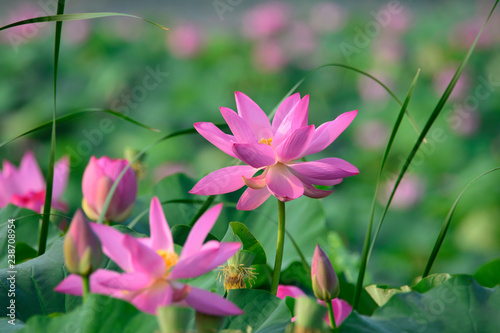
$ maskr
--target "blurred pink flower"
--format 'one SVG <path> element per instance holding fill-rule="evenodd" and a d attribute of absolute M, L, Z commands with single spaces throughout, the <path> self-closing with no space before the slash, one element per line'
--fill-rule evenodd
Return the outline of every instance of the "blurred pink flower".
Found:
<path fill-rule="evenodd" d="M 291 19 L 291 15 L 292 11 L 289 3 L 278 1 L 272 1 L 257 5 L 246 12 L 243 18 L 243 35 L 252 39 L 260 39 L 272 36 L 284 29 L 288 24 Z"/>
<path fill-rule="evenodd" d="M 277 293 L 277 297 L 283 299 L 287 296 L 294 298 L 297 298 L 301 296 L 306 296 L 306 294 L 299 288 L 295 286 L 291 285 L 283 285 L 279 284 L 278 287 Z"/>
<path fill-rule="evenodd" d="M 338 326 L 348 317 L 352 310 L 352 306 L 344 300 L 337 298 L 332 299 L 333 310 L 336 324 Z M 287 296 L 294 298 L 302 297 L 303 296 L 307 296 L 300 288 L 290 285 L 278 285 L 277 297 L 283 299 Z M 328 325 L 329 323 L 328 313 L 322 318 Z M 326 307 L 326 303 L 322 301 L 318 300 L 318 303 Z M 294 321 L 295 317 L 291 319 Z"/>
<path fill-rule="evenodd" d="M 462 136 L 467 137 L 471 136 L 477 132 L 480 127 L 481 123 L 480 112 L 477 110 L 469 110 L 463 106 L 452 111 L 447 118 L 451 129 L 456 133 Z"/>
<path fill-rule="evenodd" d="M 35 24 L 29 24 L 13 27 L 0 34 L 0 38 L 5 41 L 9 41 L 15 44 L 22 44 L 31 39 L 36 37 L 43 30 L 47 23 L 37 23 Z M 23 3 L 11 11 L 4 20 L 4 24 L 8 24 L 36 17 L 48 15 L 40 7 L 27 3 Z"/>
<path fill-rule="evenodd" d="M 414 175 L 406 175 L 402 180 L 399 185 L 394 195 L 391 205 L 391 207 L 398 209 L 407 209 L 412 207 L 419 202 L 423 195 L 425 190 L 425 185 L 424 180 Z M 396 179 L 396 177 L 386 182 L 382 195 L 379 196 L 379 201 L 385 205 L 394 186 Z"/>
<path fill-rule="evenodd" d="M 168 48 L 173 55 L 180 58 L 190 58 L 198 55 L 202 47 L 202 33 L 198 27 L 192 23 L 183 23 L 172 29 L 167 35 L 167 44 Z"/>
<path fill-rule="evenodd" d="M 277 41 L 271 40 L 266 41 L 262 41 L 257 43 L 254 50 L 255 68 L 263 72 L 275 72 L 285 67 L 288 61 L 284 51 Z"/>
<path fill-rule="evenodd" d="M 310 20 L 309 18 L 310 26 L 317 32 L 334 32 L 339 30 L 345 25 L 347 21 L 347 17 L 346 10 L 341 6 L 335 3 L 331 2 L 319 2 L 312 7 L 310 14 Z"/>
<path fill-rule="evenodd" d="M 179 257 L 174 251 L 174 244 L 171 233 L 158 198 L 154 197 L 151 202 L 150 213 L 151 238 L 136 238 L 122 233 L 111 227 L 101 224 L 91 223 L 93 230 L 101 240 L 103 252 L 123 269 L 123 273 L 101 269 L 92 274 L 90 280 L 91 292 L 104 294 L 130 302 L 140 310 L 155 315 L 158 307 L 172 305 L 189 306 L 200 312 L 215 316 L 238 315 L 243 313 L 237 306 L 218 295 L 205 290 L 190 286 L 179 281 L 200 276 L 216 268 L 236 253 L 240 247 L 241 243 L 220 243 L 216 241 L 210 241 L 204 244 L 204 240 L 213 226 L 222 208 L 222 204 L 215 206 L 202 215 L 193 227 Z M 82 281 L 80 276 L 71 274 L 56 287 L 54 291 L 75 295 L 82 295 Z"/>
<path fill-rule="evenodd" d="M 408 30 L 411 25 L 412 19 L 411 12 L 407 8 L 400 4 L 395 6 L 395 2 L 389 2 L 381 8 L 377 13 L 381 14 L 378 21 L 384 28 L 384 33 L 395 34 L 393 33 L 399 34 L 403 33 Z M 383 16 L 381 13 L 387 14 L 387 16 Z"/>
<path fill-rule="evenodd" d="M 480 17 L 476 17 L 466 21 L 460 22 L 454 27 L 449 39 L 450 44 L 465 50 L 471 46 L 480 30 L 484 22 L 484 18 Z M 494 32 L 496 27 L 491 26 L 487 25 L 483 31 L 479 39 L 476 48 L 487 48 L 493 45 L 495 42 Z M 494 21 L 492 17 L 492 24 Z M 495 32 L 498 34 L 498 31 Z"/>
<path fill-rule="evenodd" d="M 355 139 L 358 145 L 365 149 L 370 150 L 376 150 L 382 147 L 387 143 L 389 136 L 390 130 L 386 124 L 382 122 L 377 120 L 373 120 L 362 124 L 357 127 L 355 131 Z"/>
<path fill-rule="evenodd" d="M 0 208 L 5 207 L 8 203 L 21 207 L 30 209 L 38 213 L 42 212 L 46 193 L 46 185 L 44 177 L 37 162 L 32 152 L 28 150 L 23 157 L 19 168 L 17 168 L 8 161 L 4 160 L 3 165 L 3 169 L 0 173 Z M 66 155 L 58 161 L 54 167 L 54 175 L 52 199 L 52 207 L 63 211 L 67 210 L 67 204 L 60 200 L 66 188 L 69 172 L 69 159 Z"/>
<path fill-rule="evenodd" d="M 105 156 L 98 159 L 94 156 L 92 156 L 84 172 L 82 183 L 83 198 L 82 205 L 84 211 L 90 219 L 96 221 L 99 217 L 101 213 L 106 199 L 113 184 L 123 170 L 130 163 L 125 159 L 111 159 Z M 133 168 L 129 168 L 126 172 L 118 185 L 105 215 L 105 221 L 122 222 L 131 214 L 137 194 L 137 179 Z"/>
<path fill-rule="evenodd" d="M 73 21 L 65 22 L 63 31 L 62 32 L 64 38 L 66 42 L 73 44 L 80 44 L 86 41 L 88 38 L 90 30 L 89 21 L 87 20 L 79 20 Z"/>
<path fill-rule="evenodd" d="M 213 195 L 234 192 L 245 185 L 249 186 L 238 201 L 237 208 L 241 210 L 253 210 L 266 201 L 271 194 L 283 201 L 290 201 L 304 195 L 314 198 L 322 198 L 331 194 L 334 190 L 319 190 L 312 185 L 337 185 L 346 177 L 358 174 L 358 168 L 340 158 L 325 158 L 317 161 L 305 162 L 296 162 L 305 156 L 322 151 L 332 143 L 349 125 L 356 116 L 357 111 L 343 113 L 334 120 L 323 124 L 315 130 L 315 125 L 307 125 L 309 97 L 308 95 L 301 99 L 299 93 L 290 96 L 280 105 L 271 124 L 267 116 L 257 104 L 242 92 L 235 92 L 238 114 L 229 108 L 221 107 L 221 113 L 234 135 L 225 134 L 212 123 L 202 122 L 194 124 L 195 129 L 206 139 L 227 154 L 240 160 L 247 164 L 223 168 L 207 175 L 196 184 L 190 193 L 201 195 Z M 259 170 L 263 173 L 255 175 Z"/>
<path fill-rule="evenodd" d="M 433 81 L 434 89 L 435 93 L 439 96 L 443 94 L 454 75 L 456 71 L 456 67 L 449 67 L 444 69 L 435 76 Z M 455 100 L 464 99 L 467 92 L 470 86 L 470 80 L 465 70 L 461 75 L 456 84 L 450 96 L 449 95 L 449 100 Z"/>

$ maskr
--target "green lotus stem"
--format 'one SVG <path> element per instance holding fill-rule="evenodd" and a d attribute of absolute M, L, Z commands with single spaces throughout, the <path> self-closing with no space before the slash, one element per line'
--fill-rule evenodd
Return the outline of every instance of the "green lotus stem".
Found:
<path fill-rule="evenodd" d="M 87 297 L 90 293 L 90 284 L 89 280 L 90 275 L 82 275 L 82 292 L 83 302 L 85 302 L 87 298 Z"/>
<path fill-rule="evenodd" d="M 326 302 L 328 310 L 329 319 L 331 328 L 334 329 L 336 328 L 336 326 L 333 309 L 332 301 L 330 300 L 326 301 Z"/>
<path fill-rule="evenodd" d="M 279 200 L 278 201 L 278 212 L 279 216 L 278 221 L 278 227 L 277 246 L 275 262 L 271 288 L 270 292 L 276 296 L 279 283 L 283 254 L 285 235 L 285 203 Z"/>

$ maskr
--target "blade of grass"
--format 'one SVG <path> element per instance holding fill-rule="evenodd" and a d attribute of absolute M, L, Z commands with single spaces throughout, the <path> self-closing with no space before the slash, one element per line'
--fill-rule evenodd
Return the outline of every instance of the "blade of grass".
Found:
<path fill-rule="evenodd" d="M 192 200 L 186 199 L 171 199 L 173 200 L 169 200 L 161 202 L 162 206 L 167 204 L 176 203 L 197 204 L 202 204 L 205 202 L 202 200 L 198 200 L 190 199 Z M 147 208 L 137 215 L 128 225 L 128 227 L 132 229 L 139 221 L 143 216 L 149 212 L 149 208 Z"/>
<path fill-rule="evenodd" d="M 328 67 L 338 67 L 348 69 L 363 75 L 373 80 L 386 90 L 395 101 L 402 107 L 403 104 L 391 89 L 384 84 L 383 82 L 372 75 L 366 72 L 351 66 L 343 64 L 337 63 L 331 63 L 322 65 L 312 70 L 308 73 L 291 88 L 287 94 L 283 97 L 270 114 L 269 117 L 272 118 L 276 112 L 280 104 L 296 90 L 310 75 L 321 69 Z M 408 109 L 405 112 L 409 119 L 417 134 L 421 134 L 421 130 L 413 117 Z"/>
<path fill-rule="evenodd" d="M 414 88 L 418 79 L 420 72 L 419 68 L 412 82 L 404 102 L 401 108 L 397 118 L 383 156 L 379 173 L 377 179 L 375 191 L 371 207 L 368 228 L 366 233 L 363 247 L 362 256 L 355 292 L 353 304 L 353 308 L 356 309 L 358 305 L 361 293 L 369 255 L 369 248 L 373 226 L 375 208 L 376 200 L 384 167 L 401 123 L 403 117 L 412 96 Z"/>
<path fill-rule="evenodd" d="M 58 124 L 72 120 L 89 114 L 103 112 L 115 116 L 131 123 L 138 126 L 154 132 L 161 132 L 160 130 L 146 125 L 139 122 L 135 120 L 116 111 L 105 109 L 94 108 L 85 109 L 76 111 L 71 113 L 57 118 L 56 120 L 57 124 Z M 40 130 L 51 127 L 53 121 L 48 121 L 37 126 L 4 142 L 0 143 L 0 148 L 9 143 L 15 140 Z"/>
<path fill-rule="evenodd" d="M 49 160 L 49 165 L 46 178 L 46 189 L 43 212 L 42 222 L 40 228 L 38 248 L 38 256 L 42 255 L 45 252 L 50 220 L 50 214 L 52 198 L 54 171 L 55 156 L 56 134 L 56 120 L 57 98 L 57 79 L 60 44 L 62 26 L 62 22 L 57 22 L 55 29 L 54 60 L 53 85 L 53 96 L 54 102 L 53 114 L 51 138 L 51 142 Z M 59 15 L 64 13 L 65 4 L 65 0 L 58 0 L 57 13 Z"/>
<path fill-rule="evenodd" d="M 444 221 L 439 235 L 438 236 L 433 249 L 426 265 L 423 273 L 422 278 L 424 278 L 428 276 L 434 262 L 440 249 L 445 237 L 448 230 L 457 205 L 463 195 L 471 185 L 484 176 L 495 171 L 500 170 L 500 167 L 497 167 L 483 173 L 475 178 L 470 182 L 466 186 L 459 195 L 453 204 L 449 212 Z"/>
<path fill-rule="evenodd" d="M 47 22 L 58 22 L 80 20 L 109 17 L 118 16 L 135 18 L 143 20 L 164 30 L 169 30 L 169 29 L 152 21 L 133 15 L 121 13 L 109 12 L 97 12 L 95 13 L 84 13 L 62 14 L 47 16 L 38 17 L 19 21 L 0 27 L 0 31 L 8 29 L 13 27 L 27 24 Z"/>
<path fill-rule="evenodd" d="M 474 50 L 478 40 L 484 28 L 494 11 L 497 5 L 499 0 L 496 0 L 488 16 L 482 26 L 469 50 L 457 69 L 452 79 L 432 112 L 415 144 L 405 162 L 397 178 L 378 224 L 373 238 L 371 242 L 367 258 L 367 262 L 368 262 L 370 255 L 388 210 L 398 186 L 417 152 L 425 136 L 443 108 L 470 57 Z"/>

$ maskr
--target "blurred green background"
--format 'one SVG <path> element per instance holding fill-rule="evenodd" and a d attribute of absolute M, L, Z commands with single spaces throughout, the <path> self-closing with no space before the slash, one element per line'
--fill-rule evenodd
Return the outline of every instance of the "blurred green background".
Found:
<path fill-rule="evenodd" d="M 418 68 L 422 69 L 409 109 L 421 128 L 424 124 L 473 40 L 494 1 L 392 2 L 372 1 L 334 2 L 220 1 L 67 2 L 66 13 L 104 11 L 125 12 L 150 19 L 171 29 L 166 32 L 143 21 L 129 18 L 110 18 L 64 23 L 59 70 L 58 117 L 83 108 L 111 108 L 158 129 L 162 133 L 153 133 L 108 115 L 94 114 L 57 125 L 56 159 L 67 153 L 71 158 L 71 175 L 66 197 L 73 213 L 81 202 L 81 176 L 91 155 L 121 157 L 126 147 L 141 149 L 161 136 L 180 129 L 190 128 L 197 121 L 224 122 L 218 110 L 221 105 L 235 109 L 234 91 L 243 91 L 269 113 L 294 84 L 317 66 L 328 63 L 345 63 L 370 73 L 385 82 L 402 101 Z M 500 164 L 500 14 L 496 11 L 452 95 L 404 180 L 387 217 L 368 268 L 372 282 L 400 285 L 410 283 L 422 272 L 446 214 L 463 187 L 477 175 Z M 359 168 L 360 174 L 339 184 L 335 193 L 321 202 L 326 228 L 338 234 L 317 241 L 328 247 L 339 270 L 355 272 L 369 217 L 369 211 L 382 155 L 399 108 L 398 104 L 372 80 L 346 69 L 327 67 L 309 76 L 298 90 L 302 95 L 310 94 L 309 123 L 318 125 L 347 111 L 359 109 L 358 116 L 349 128 L 327 149 L 311 159 L 333 156 L 347 160 Z M 51 119 L 53 84 L 53 23 L 20 27 L 0 32 L 0 141 L 4 141 Z M 447 238 L 434 267 L 433 272 L 463 273 L 475 271 L 481 264 L 498 256 L 500 248 L 500 176 L 492 173 L 472 186 L 459 205 Z M 167 175 L 181 171 L 197 180 L 207 173 L 229 164 L 232 160 L 198 135 L 190 135 L 164 142 L 148 151 L 136 212 L 143 211 L 153 194 L 158 194 L 158 183 Z M 18 162 L 26 150 L 33 150 L 44 172 L 47 168 L 51 131 L 44 130 L 1 147 L 0 158 Z M 386 168 L 379 204 L 384 203 L 394 175 L 398 172 L 418 135 L 405 118 Z M 31 17 L 53 7 L 54 1 L 1 0 L 0 25 Z M 186 222 L 193 207 L 167 207 L 166 212 L 171 224 Z M 214 235 L 224 235 L 228 221 L 242 217 L 231 210 L 218 223 Z M 300 230 L 288 230 L 299 239 L 303 231 L 313 227 L 306 214 Z M 292 207 L 310 199 L 301 198 L 286 205 Z M 335 247 L 342 240 L 348 250 Z M 238 194 L 223 197 L 234 202 Z M 270 223 L 269 234 L 274 235 L 275 227 Z M 314 244 L 305 252 L 312 253 Z"/>

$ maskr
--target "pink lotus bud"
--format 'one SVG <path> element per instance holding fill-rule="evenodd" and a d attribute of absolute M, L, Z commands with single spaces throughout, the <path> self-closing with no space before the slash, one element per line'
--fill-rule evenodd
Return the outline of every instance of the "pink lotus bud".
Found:
<path fill-rule="evenodd" d="M 88 276 L 97 269 L 100 265 L 102 257 L 102 252 L 100 240 L 92 230 L 81 210 L 77 210 L 70 225 L 68 232 L 65 237 L 64 246 L 65 263 L 69 272 L 84 276 Z"/>
<path fill-rule="evenodd" d="M 329 301 L 337 297 L 339 293 L 339 281 L 331 263 L 324 251 L 317 244 L 313 258 L 311 270 L 311 275 L 314 295 L 320 300 L 325 301 Z"/>
<path fill-rule="evenodd" d="M 82 185 L 83 197 L 82 208 L 91 220 L 97 220 L 102 211 L 106 199 L 113 184 L 123 170 L 130 163 L 124 159 L 111 159 L 105 156 L 99 159 L 94 156 L 92 156 L 84 172 Z M 133 168 L 129 168 L 120 181 L 111 201 L 105 216 L 105 221 L 122 222 L 131 214 L 137 194 L 137 179 Z"/>

